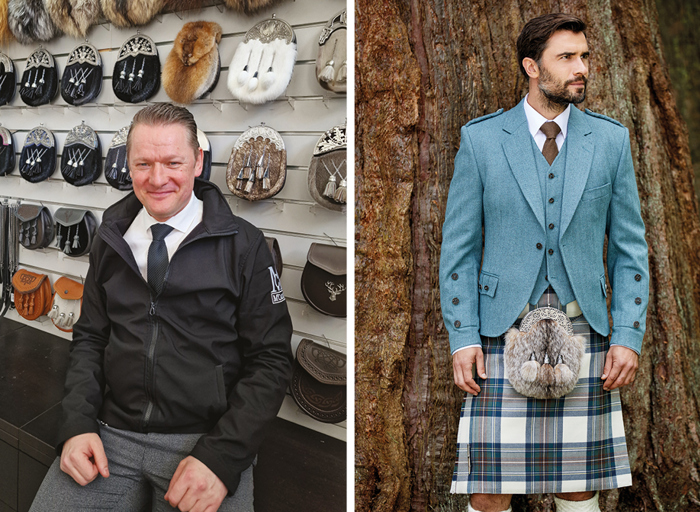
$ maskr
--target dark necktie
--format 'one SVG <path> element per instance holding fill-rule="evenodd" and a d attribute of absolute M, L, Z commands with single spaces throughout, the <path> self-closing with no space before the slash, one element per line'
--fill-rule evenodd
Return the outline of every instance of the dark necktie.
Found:
<path fill-rule="evenodd" d="M 150 227 L 153 239 L 148 251 L 147 272 L 148 283 L 157 295 L 160 293 L 168 264 L 168 254 L 166 245 L 164 239 L 174 228 L 166 224 L 155 224 Z"/>
<path fill-rule="evenodd" d="M 549 121 L 543 124 L 540 129 L 547 137 L 542 149 L 542 153 L 550 166 L 558 154 L 558 149 L 555 138 L 560 132 L 560 128 L 557 123 Z"/>

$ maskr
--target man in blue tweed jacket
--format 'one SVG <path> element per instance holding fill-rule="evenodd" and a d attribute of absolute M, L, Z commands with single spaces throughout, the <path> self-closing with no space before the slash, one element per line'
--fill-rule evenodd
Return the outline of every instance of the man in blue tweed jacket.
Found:
<path fill-rule="evenodd" d="M 516 107 L 474 120 L 463 127 L 446 209 L 440 268 L 441 304 L 453 354 L 455 384 L 466 392 L 459 429 L 458 457 L 451 491 L 471 494 L 470 511 L 495 512 L 510 510 L 511 494 L 555 492 L 558 512 L 598 510 L 596 490 L 632 485 L 617 389 L 634 381 L 644 333 L 648 296 L 648 257 L 627 128 L 615 120 L 571 106 L 584 101 L 590 61 L 584 22 L 573 16 L 559 13 L 537 17 L 526 24 L 518 40 L 519 68 L 529 81 L 529 93 Z M 561 398 L 544 400 L 525 397 L 512 389 L 503 366 L 503 335 L 526 311 L 551 304 L 567 313 L 577 332 L 586 336 L 586 352 L 575 390 Z M 606 298 L 611 287 L 612 331 L 610 327 Z M 607 277 L 603 255 L 607 235 Z"/>

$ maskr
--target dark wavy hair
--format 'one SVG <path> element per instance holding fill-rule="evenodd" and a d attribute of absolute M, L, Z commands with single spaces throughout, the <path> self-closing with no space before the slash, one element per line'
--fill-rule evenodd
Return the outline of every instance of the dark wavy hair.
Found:
<path fill-rule="evenodd" d="M 563 30 L 567 30 L 576 33 L 585 33 L 586 25 L 580 18 L 566 13 L 550 13 L 532 19 L 524 26 L 518 38 L 517 43 L 518 62 L 520 70 L 527 79 L 528 76 L 522 64 L 524 58 L 529 57 L 539 64 L 543 53 L 549 39 L 556 31 Z"/>

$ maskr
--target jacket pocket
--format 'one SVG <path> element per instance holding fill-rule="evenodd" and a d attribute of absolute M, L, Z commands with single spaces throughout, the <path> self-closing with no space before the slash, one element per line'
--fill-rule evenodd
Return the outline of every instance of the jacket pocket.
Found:
<path fill-rule="evenodd" d="M 590 201 L 597 199 L 601 197 L 609 197 L 611 194 L 611 184 L 608 183 L 602 186 L 584 190 L 581 198 L 581 202 Z"/>
<path fill-rule="evenodd" d="M 603 296 L 606 297 L 607 297 L 607 290 L 606 283 L 605 274 L 604 274 L 600 276 L 600 282 L 602 290 Z"/>
<path fill-rule="evenodd" d="M 494 297 L 498 283 L 498 276 L 484 272 L 481 272 L 479 279 L 479 293 L 486 295 L 490 297 Z"/>

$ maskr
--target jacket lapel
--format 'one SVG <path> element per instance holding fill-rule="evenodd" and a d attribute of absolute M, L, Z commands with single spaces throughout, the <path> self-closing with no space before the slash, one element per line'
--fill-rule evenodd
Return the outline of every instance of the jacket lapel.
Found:
<path fill-rule="evenodd" d="M 531 133 L 529 133 L 527 120 L 522 102 L 506 113 L 502 130 L 508 134 L 502 145 L 511 170 L 523 194 L 535 215 L 543 230 L 545 226 L 544 213 L 544 206 L 537 174 L 537 166 L 532 149 Z"/>
<path fill-rule="evenodd" d="M 589 176 L 594 152 L 593 135 L 585 114 L 572 105 L 567 131 L 567 144 L 566 165 L 562 204 L 560 239 L 566 231 L 577 208 Z"/>

